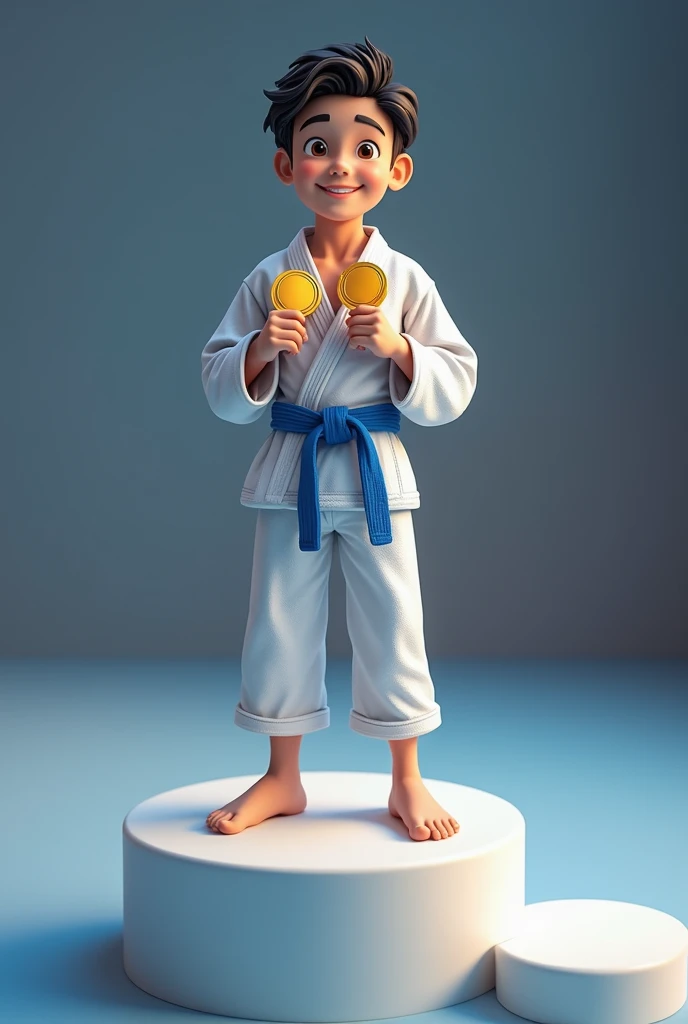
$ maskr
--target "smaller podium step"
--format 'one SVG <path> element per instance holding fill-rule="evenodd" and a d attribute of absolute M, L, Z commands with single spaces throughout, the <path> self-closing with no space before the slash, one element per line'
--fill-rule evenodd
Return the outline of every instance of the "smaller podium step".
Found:
<path fill-rule="evenodd" d="M 526 906 L 518 934 L 496 947 L 496 997 L 507 1010 L 540 1024 L 653 1024 L 677 1012 L 687 999 L 688 930 L 679 920 L 663 912 L 644 906 L 614 901 L 577 899 L 542 902 Z"/>

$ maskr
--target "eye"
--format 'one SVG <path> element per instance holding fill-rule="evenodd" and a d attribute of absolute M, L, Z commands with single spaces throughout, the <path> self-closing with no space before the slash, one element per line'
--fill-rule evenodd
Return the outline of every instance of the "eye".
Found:
<path fill-rule="evenodd" d="M 304 153 L 310 156 L 324 156 L 328 152 L 327 145 L 324 140 L 318 137 L 314 137 L 307 140 L 304 146 Z"/>
<path fill-rule="evenodd" d="M 376 143 L 370 140 L 366 140 L 357 145 L 356 153 L 361 159 L 368 160 L 376 158 L 380 156 L 380 151 Z"/>

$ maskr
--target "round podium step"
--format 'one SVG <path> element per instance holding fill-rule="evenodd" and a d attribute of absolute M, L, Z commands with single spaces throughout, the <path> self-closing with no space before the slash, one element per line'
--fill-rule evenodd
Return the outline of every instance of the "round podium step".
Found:
<path fill-rule="evenodd" d="M 687 999 L 687 979 L 688 931 L 679 920 L 663 912 L 644 906 L 614 901 L 577 899 L 542 902 L 526 906 L 519 932 L 496 948 L 496 997 L 509 1011 L 541 1024 L 653 1024 L 677 1012 Z"/>
<path fill-rule="evenodd" d="M 241 793 L 261 777 L 254 775 L 213 780 L 161 793 L 135 806 L 123 821 L 124 969 L 134 984 L 154 996 L 195 1010 L 266 1021 L 331 1022 L 374 1019 L 419 1013 L 472 999 L 495 986 L 495 946 L 517 933 L 525 903 L 525 821 L 512 804 L 490 793 L 440 780 L 425 780 L 430 791 L 461 825 L 459 833 L 445 840 L 416 842 L 387 808 L 391 775 L 353 772 L 302 772 L 309 805 L 303 814 L 271 818 L 234 836 L 211 832 L 204 823 L 208 813 Z"/>

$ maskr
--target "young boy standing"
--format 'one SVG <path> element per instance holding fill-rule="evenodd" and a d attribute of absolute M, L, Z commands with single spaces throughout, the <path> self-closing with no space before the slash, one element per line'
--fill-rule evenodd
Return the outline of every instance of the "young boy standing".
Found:
<path fill-rule="evenodd" d="M 220 418 L 236 423 L 254 422 L 272 402 L 272 431 L 252 462 L 241 495 L 241 503 L 258 508 L 248 621 L 242 655 L 242 686 L 234 723 L 270 737 L 271 756 L 267 773 L 243 794 L 207 816 L 207 826 L 231 835 L 274 815 L 301 813 L 307 805 L 298 763 L 302 735 L 329 726 L 325 677 L 328 583 L 335 533 L 346 585 L 347 626 L 353 649 L 351 729 L 389 742 L 393 762 L 389 812 L 403 821 L 412 840 L 449 838 L 460 825 L 429 793 L 419 773 L 417 739 L 442 724 L 424 647 L 422 606 L 411 511 L 421 504 L 413 471 L 398 434 L 402 414 L 422 426 L 442 425 L 461 416 L 477 387 L 477 357 L 450 317 L 432 280 L 416 262 L 389 247 L 376 227 L 363 226 L 363 215 L 380 202 L 388 188 L 398 191 L 410 181 L 414 165 L 406 150 L 417 134 L 417 98 L 410 89 L 392 81 L 393 61 L 366 39 L 364 44 L 342 44 L 304 53 L 266 95 L 272 102 L 264 126 L 276 134 L 275 172 L 315 215 L 315 226 L 301 229 L 288 247 L 267 257 L 248 275 L 202 354 L 202 379 L 210 407 Z M 289 271 L 315 284 L 321 300 L 312 311 L 275 307 L 275 279 Z M 346 271 L 359 262 L 369 264 L 384 286 L 374 303 L 344 304 Z"/>

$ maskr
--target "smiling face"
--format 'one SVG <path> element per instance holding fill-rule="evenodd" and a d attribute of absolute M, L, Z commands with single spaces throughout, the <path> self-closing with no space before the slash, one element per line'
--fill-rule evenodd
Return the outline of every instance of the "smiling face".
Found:
<path fill-rule="evenodd" d="M 410 155 L 402 152 L 390 168 L 394 137 L 393 124 L 373 98 L 338 95 L 327 95 L 312 100 L 295 117 L 293 129 L 293 165 L 284 149 L 278 149 L 274 159 L 275 171 L 285 184 L 293 184 L 300 200 L 317 215 L 330 220 L 347 221 L 358 218 L 378 204 L 388 188 L 396 191 L 404 187 L 412 175 L 413 165 Z"/>

